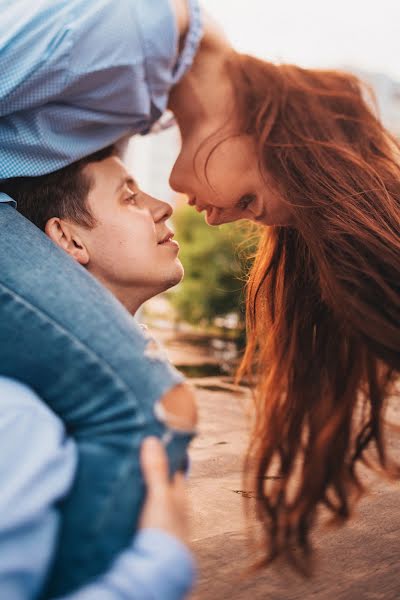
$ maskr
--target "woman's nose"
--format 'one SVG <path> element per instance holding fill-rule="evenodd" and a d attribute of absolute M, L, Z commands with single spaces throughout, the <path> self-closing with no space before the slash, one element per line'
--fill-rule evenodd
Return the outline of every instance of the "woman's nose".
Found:
<path fill-rule="evenodd" d="M 169 185 L 173 191 L 190 196 L 193 195 L 193 190 L 191 189 L 194 183 L 193 178 L 193 165 L 188 165 L 186 156 L 181 152 L 176 160 L 169 177 Z"/>
<path fill-rule="evenodd" d="M 173 169 L 170 175 L 169 180 L 169 185 L 172 190 L 178 193 L 183 193 L 179 180 L 176 176 Z"/>
<path fill-rule="evenodd" d="M 206 220 L 208 224 L 212 226 L 216 226 L 221 224 L 224 223 L 223 215 L 221 209 L 214 207 L 211 207 L 207 208 L 207 216 Z"/>
<path fill-rule="evenodd" d="M 186 193 L 185 187 L 178 167 L 178 161 L 177 161 L 171 171 L 169 179 L 169 185 L 173 191 L 177 192 L 178 193 Z"/>

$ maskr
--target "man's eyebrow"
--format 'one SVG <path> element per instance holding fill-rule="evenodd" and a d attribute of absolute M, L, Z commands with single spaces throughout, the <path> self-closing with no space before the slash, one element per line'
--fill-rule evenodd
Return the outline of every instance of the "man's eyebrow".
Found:
<path fill-rule="evenodd" d="M 132 176 L 128 176 L 128 177 L 123 178 L 119 183 L 116 189 L 116 193 L 120 191 L 126 184 L 131 185 L 134 187 L 138 187 L 138 185 L 137 183 Z"/>

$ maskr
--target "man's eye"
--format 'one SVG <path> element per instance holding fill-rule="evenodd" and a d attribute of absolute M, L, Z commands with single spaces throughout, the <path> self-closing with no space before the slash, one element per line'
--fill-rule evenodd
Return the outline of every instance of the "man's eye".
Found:
<path fill-rule="evenodd" d="M 237 205 L 238 209 L 245 210 L 256 198 L 255 194 L 247 194 L 243 196 L 242 196 Z"/>
<path fill-rule="evenodd" d="M 135 203 L 136 201 L 137 192 L 133 192 L 128 196 L 127 196 L 126 200 L 127 202 L 131 202 Z"/>

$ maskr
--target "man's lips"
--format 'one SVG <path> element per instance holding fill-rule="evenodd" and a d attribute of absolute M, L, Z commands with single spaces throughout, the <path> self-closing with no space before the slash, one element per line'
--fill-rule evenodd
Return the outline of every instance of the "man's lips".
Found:
<path fill-rule="evenodd" d="M 174 233 L 171 231 L 167 231 L 164 236 L 158 241 L 158 244 L 161 244 L 166 243 L 171 240 L 174 236 Z"/>
<path fill-rule="evenodd" d="M 169 231 L 158 241 L 158 245 L 169 245 L 174 246 L 179 248 L 179 244 L 174 240 L 173 241 L 174 233 L 175 232 Z"/>

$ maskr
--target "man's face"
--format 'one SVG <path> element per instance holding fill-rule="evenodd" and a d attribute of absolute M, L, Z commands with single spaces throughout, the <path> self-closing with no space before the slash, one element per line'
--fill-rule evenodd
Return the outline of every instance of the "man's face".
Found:
<path fill-rule="evenodd" d="M 158 200 L 142 192 L 117 157 L 111 157 L 100 162 L 91 163 L 84 168 L 83 174 L 91 179 L 92 185 L 87 201 L 88 207 L 97 222 L 92 229 L 78 226 L 78 233 L 88 252 L 89 260 L 85 267 L 107 287 L 130 309 L 135 309 L 145 300 L 177 284 L 183 277 L 183 268 L 178 258 L 179 246 L 172 238 L 172 232 L 166 225 L 166 220 L 170 217 L 172 210 L 169 204 Z"/>

